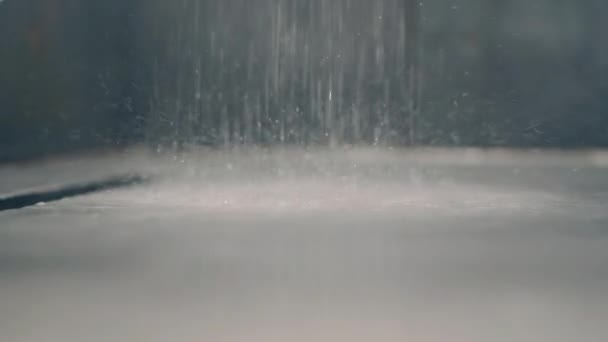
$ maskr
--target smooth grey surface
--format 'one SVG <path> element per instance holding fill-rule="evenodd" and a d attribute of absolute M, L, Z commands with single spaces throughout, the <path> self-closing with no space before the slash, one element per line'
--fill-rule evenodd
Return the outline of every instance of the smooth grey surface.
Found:
<path fill-rule="evenodd" d="M 542 341 L 605 341 L 608 337 L 608 190 L 608 175 L 600 153 L 589 155 L 495 152 L 422 152 L 358 150 L 313 151 L 255 151 L 212 152 L 146 160 L 146 164 L 162 175 L 157 183 L 137 188 L 111 191 L 0 214 L 0 341 Z"/>

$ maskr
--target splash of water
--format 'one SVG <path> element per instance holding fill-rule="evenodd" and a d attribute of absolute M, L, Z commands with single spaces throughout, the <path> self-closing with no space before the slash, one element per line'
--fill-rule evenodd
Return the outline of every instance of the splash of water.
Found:
<path fill-rule="evenodd" d="M 178 5 L 158 4 L 166 14 L 167 24 L 161 25 L 153 35 L 165 38 L 156 56 L 151 120 L 147 128 L 151 140 L 162 136 L 171 144 L 182 145 L 190 143 L 199 144 L 327 144 L 333 146 L 343 143 L 416 143 L 416 115 L 420 109 L 419 30 L 421 7 L 418 1 L 388 0 L 378 1 L 342 0 L 338 1 L 318 0 L 304 2 L 292 0 L 232 1 L 181 0 Z"/>

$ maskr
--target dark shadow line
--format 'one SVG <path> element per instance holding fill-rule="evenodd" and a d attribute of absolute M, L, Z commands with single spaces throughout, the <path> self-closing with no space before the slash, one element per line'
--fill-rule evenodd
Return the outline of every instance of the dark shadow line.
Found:
<path fill-rule="evenodd" d="M 143 184 L 151 180 L 150 178 L 139 175 L 123 175 L 113 177 L 98 181 L 88 183 L 68 185 L 60 188 L 46 191 L 34 192 L 6 197 L 0 197 L 0 212 L 8 210 L 19 209 L 35 205 L 41 203 L 45 203 L 57 201 L 68 198 L 112 189 L 125 187 Z"/>

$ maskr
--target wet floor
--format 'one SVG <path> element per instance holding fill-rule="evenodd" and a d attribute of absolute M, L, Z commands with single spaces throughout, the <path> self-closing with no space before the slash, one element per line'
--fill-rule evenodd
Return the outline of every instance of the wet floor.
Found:
<path fill-rule="evenodd" d="M 205 153 L 166 159 L 148 159 L 139 166 L 156 175 L 154 183 L 78 197 L 0 213 L 0 341 L 514 341 L 605 341 L 608 335 L 605 323 L 608 311 L 608 172 L 598 156 L 540 155 L 503 153 L 459 154 L 350 151 L 309 151 Z"/>

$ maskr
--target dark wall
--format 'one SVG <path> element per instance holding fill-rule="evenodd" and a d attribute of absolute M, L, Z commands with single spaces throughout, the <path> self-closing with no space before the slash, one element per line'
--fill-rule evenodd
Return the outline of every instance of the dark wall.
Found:
<path fill-rule="evenodd" d="M 577 147 L 608 146 L 608 44 L 603 37 L 608 28 L 603 18 L 608 11 L 606 1 L 533 0 L 423 0 L 308 0 L 184 0 L 172 1 L 150 0 L 5 0 L 0 3 L 0 159 L 94 147 L 115 146 L 143 140 L 155 144 L 294 143 L 321 144 L 351 142 L 390 144 Z"/>
<path fill-rule="evenodd" d="M 138 137 L 134 125 L 137 115 L 143 115 L 135 97 L 144 95 L 137 92 L 136 83 L 137 64 L 134 40 L 137 1 L 25 0 L 4 0 L 0 5 L 0 159 L 19 158 L 77 149 L 122 144 Z"/>

